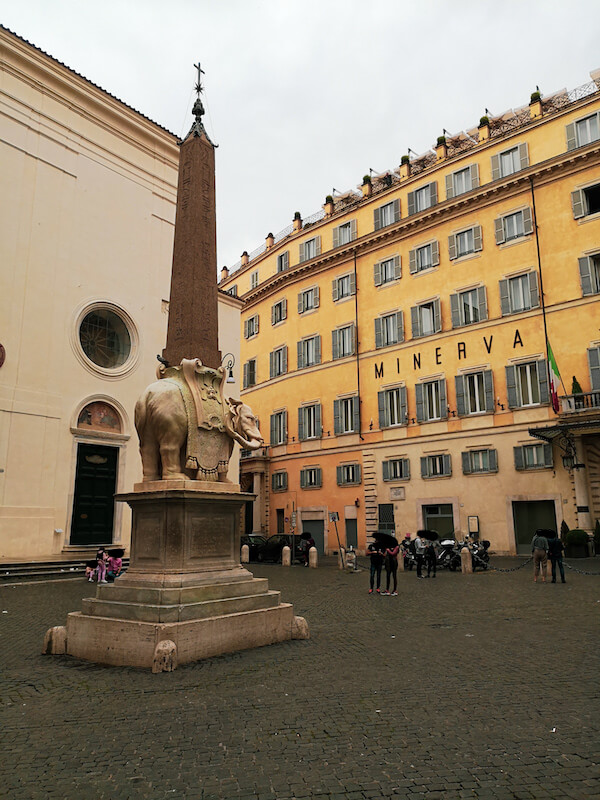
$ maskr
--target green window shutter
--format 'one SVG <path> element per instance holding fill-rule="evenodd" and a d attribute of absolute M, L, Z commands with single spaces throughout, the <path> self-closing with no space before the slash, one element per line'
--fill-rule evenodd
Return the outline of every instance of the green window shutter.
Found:
<path fill-rule="evenodd" d="M 336 475 L 337 485 L 342 486 L 340 485 L 344 485 L 343 474 L 343 467 L 339 465 L 336 468 Z"/>
<path fill-rule="evenodd" d="M 332 359 L 334 360 L 339 357 L 339 330 L 332 330 Z"/>
<path fill-rule="evenodd" d="M 429 187 L 430 189 L 430 207 L 436 206 L 437 202 L 437 181 L 435 181 L 430 183 Z"/>
<path fill-rule="evenodd" d="M 396 279 L 400 279 L 401 277 L 401 259 L 400 255 L 395 255 L 394 258 L 394 278 Z"/>
<path fill-rule="evenodd" d="M 287 442 L 288 435 L 287 424 L 287 411 L 283 411 L 282 414 L 283 426 L 283 438 L 282 443 Z"/>
<path fill-rule="evenodd" d="M 597 347 L 587 349 L 591 383 L 591 387 L 593 391 L 600 390 L 600 348 Z"/>
<path fill-rule="evenodd" d="M 375 286 L 379 286 L 382 284 L 381 263 L 377 261 L 374 265 L 374 282 Z"/>
<path fill-rule="evenodd" d="M 381 227 L 381 219 L 380 210 L 381 209 L 378 208 L 374 209 L 374 230 L 376 231 L 380 229 Z"/>
<path fill-rule="evenodd" d="M 298 296 L 298 314 L 302 314 L 303 313 L 305 309 L 304 308 L 303 293 L 299 293 Z"/>
<path fill-rule="evenodd" d="M 281 302 L 282 306 L 282 320 L 285 320 L 287 317 L 287 298 L 283 298 Z"/>
<path fill-rule="evenodd" d="M 579 189 L 571 193 L 571 199 L 574 219 L 578 219 L 584 217 L 585 213 L 584 196 L 582 190 Z"/>
<path fill-rule="evenodd" d="M 544 462 L 545 467 L 553 467 L 553 458 L 552 445 L 548 443 L 543 444 Z"/>
<path fill-rule="evenodd" d="M 471 190 L 479 187 L 479 164 L 474 164 L 470 166 Z"/>
<path fill-rule="evenodd" d="M 459 417 L 466 415 L 465 392 L 465 379 L 463 375 L 457 375 L 455 378 L 455 388 L 456 396 L 457 414 Z"/>
<path fill-rule="evenodd" d="M 402 463 L 402 475 L 404 479 L 410 479 L 410 460 L 408 459 L 401 459 Z"/>
<path fill-rule="evenodd" d="M 341 432 L 341 427 L 340 400 L 334 400 L 334 434 L 338 436 Z"/>
<path fill-rule="evenodd" d="M 285 251 L 283 254 L 283 260 L 282 258 L 283 264 L 283 270 L 288 269 L 289 265 L 289 251 Z M 286 474 L 286 481 L 287 479 L 287 472 Z"/>
<path fill-rule="evenodd" d="M 477 287 L 478 301 L 479 317 L 479 321 L 484 321 L 488 319 L 487 306 L 486 291 L 485 286 Z"/>
<path fill-rule="evenodd" d="M 402 425 L 408 425 L 407 399 L 407 390 L 406 386 L 402 386 L 399 391 L 400 407 L 400 420 Z"/>
<path fill-rule="evenodd" d="M 299 263 L 303 263 L 306 259 L 305 258 L 305 246 L 302 242 L 299 246 Z"/>
<path fill-rule="evenodd" d="M 478 252 L 482 250 L 482 229 L 480 225 L 476 225 L 473 227 L 474 247 L 474 251 Z"/>
<path fill-rule="evenodd" d="M 516 378 L 516 368 L 513 364 L 505 367 L 507 390 L 508 405 L 510 409 L 519 407 L 519 402 L 517 393 Z"/>
<path fill-rule="evenodd" d="M 375 328 L 375 348 L 378 349 L 383 347 L 383 341 L 382 322 L 381 318 L 375 318 L 374 322 Z"/>
<path fill-rule="evenodd" d="M 417 422 L 424 422 L 424 413 L 423 390 L 423 384 L 416 384 L 415 387 L 416 414 Z"/>
<path fill-rule="evenodd" d="M 322 416 L 321 405 L 320 403 L 315 406 L 315 421 L 316 435 L 321 438 L 322 435 Z"/>
<path fill-rule="evenodd" d="M 271 311 L 271 324 L 274 325 L 276 324 L 276 318 L 275 320 L 276 310 L 276 304 L 272 306 Z"/>
<path fill-rule="evenodd" d="M 303 441 L 305 437 L 304 432 L 304 419 L 305 411 L 303 407 L 299 407 L 298 410 L 298 439 Z"/>
<path fill-rule="evenodd" d="M 531 208 L 528 207 L 522 210 L 524 234 L 528 235 L 533 232 L 533 221 L 532 212 Z"/>
<path fill-rule="evenodd" d="M 305 489 L 307 484 L 307 473 L 305 469 L 302 469 L 300 473 L 300 485 L 301 489 Z"/>
<path fill-rule="evenodd" d="M 357 332 L 356 324 L 352 323 L 351 329 L 352 349 L 352 355 L 356 355 L 358 347 Z"/>
<path fill-rule="evenodd" d="M 332 282 L 332 298 L 334 302 L 338 300 L 339 293 L 338 290 L 338 281 L 339 280 L 335 279 Z"/>
<path fill-rule="evenodd" d="M 270 441 L 271 445 L 276 444 L 276 415 L 274 414 L 270 416 Z"/>
<path fill-rule="evenodd" d="M 425 478 L 429 477 L 429 473 L 428 466 L 429 466 L 428 457 L 422 457 L 420 458 L 421 466 L 421 478 Z"/>
<path fill-rule="evenodd" d="M 351 230 L 351 241 L 354 241 L 357 237 L 357 220 L 353 218 L 350 222 Z"/>
<path fill-rule="evenodd" d="M 315 338 L 315 363 L 320 365 L 321 361 L 321 336 L 317 335 Z"/>
<path fill-rule="evenodd" d="M 360 484 L 362 479 L 361 472 L 361 465 L 356 463 L 355 468 L 355 483 Z"/>
<path fill-rule="evenodd" d="M 244 338 L 247 339 L 249 338 L 249 333 L 248 329 L 249 327 L 248 322 L 250 321 L 246 320 L 244 322 Z"/>
<path fill-rule="evenodd" d="M 507 279 L 499 280 L 500 299 L 501 305 L 501 310 L 502 316 L 509 315 L 511 312 L 509 296 L 509 283 Z"/>
<path fill-rule="evenodd" d="M 450 454 L 443 454 L 443 475 L 452 475 L 451 462 L 451 458 Z"/>
<path fill-rule="evenodd" d="M 315 236 L 316 250 L 316 254 L 317 256 L 321 254 L 321 237 L 320 235 L 316 237 Z"/>
<path fill-rule="evenodd" d="M 494 412 L 495 408 L 493 377 L 493 372 L 490 370 L 484 370 L 483 374 L 484 380 L 485 402 L 485 408 L 487 412 Z"/>
<path fill-rule="evenodd" d="M 440 399 L 440 413 L 441 419 L 446 419 L 448 416 L 447 393 L 446 388 L 446 380 L 441 378 L 438 382 Z"/>
<path fill-rule="evenodd" d="M 414 215 L 415 211 L 415 191 L 408 193 L 407 201 L 408 205 L 408 216 Z"/>
<path fill-rule="evenodd" d="M 442 329 L 441 318 L 441 306 L 439 298 L 437 298 L 433 301 L 434 309 L 434 331 L 439 333 Z"/>
<path fill-rule="evenodd" d="M 537 363 L 537 368 L 539 388 L 540 400 L 540 404 L 548 403 L 550 400 L 548 374 L 547 361 L 544 359 L 540 359 Z"/>
<path fill-rule="evenodd" d="M 498 180 L 500 177 L 500 162 L 499 155 L 494 155 L 491 157 L 492 177 L 492 181 Z"/>
<path fill-rule="evenodd" d="M 539 298 L 538 281 L 538 276 L 537 272 L 533 271 L 528 274 L 529 281 L 530 299 L 530 308 L 537 308 L 540 302 Z"/>
<path fill-rule="evenodd" d="M 470 474 L 472 470 L 471 469 L 470 453 L 462 451 L 461 454 L 462 468 L 463 474 Z"/>
<path fill-rule="evenodd" d="M 272 480 L 271 479 L 272 486 L 272 491 L 276 491 L 276 475 L 275 473 L 271 476 Z"/>
<path fill-rule="evenodd" d="M 594 294 L 592 282 L 591 261 L 589 257 L 586 256 L 578 259 L 581 285 L 583 296 Z"/>
<path fill-rule="evenodd" d="M 270 352 L 269 357 L 269 367 L 270 379 L 271 379 L 275 377 L 275 352 Z"/>
<path fill-rule="evenodd" d="M 571 123 L 566 126 L 566 130 L 567 150 L 571 150 L 577 148 L 576 129 L 575 123 Z"/>
<path fill-rule="evenodd" d="M 417 338 L 421 336 L 420 323 L 419 310 L 417 306 L 411 308 L 411 324 L 412 338 Z"/>
<path fill-rule="evenodd" d="M 319 307 L 320 301 L 320 290 L 318 286 L 313 289 L 314 305 L 315 308 Z"/>
<path fill-rule="evenodd" d="M 439 251 L 439 244 L 437 240 L 431 243 L 432 261 L 432 266 L 438 266 L 440 262 Z"/>
<path fill-rule="evenodd" d="M 498 472 L 498 465 L 497 450 L 495 449 L 488 450 L 489 468 L 489 472 Z"/>
<path fill-rule="evenodd" d="M 418 268 L 417 265 L 416 249 L 409 250 L 409 269 L 411 274 L 415 274 Z"/>
<path fill-rule="evenodd" d="M 283 347 L 282 352 L 282 369 L 283 373 L 287 373 L 288 365 L 287 367 L 288 355 L 288 349 L 287 345 Z"/>
<path fill-rule="evenodd" d="M 449 259 L 454 261 L 457 257 L 456 238 L 454 234 L 453 234 L 448 237 L 448 245 Z"/>
<path fill-rule="evenodd" d="M 352 398 L 353 427 L 353 431 L 359 433 L 360 433 L 360 397 L 356 396 Z"/>
<path fill-rule="evenodd" d="M 400 200 L 396 198 L 393 202 L 393 206 L 394 222 L 398 222 L 400 219 Z"/>
<path fill-rule="evenodd" d="M 515 469 L 518 470 L 525 470 L 525 463 L 523 447 L 521 446 L 516 446 L 513 448 Z"/>
<path fill-rule="evenodd" d="M 455 293 L 450 295 L 451 317 L 452 327 L 455 328 L 461 327 L 460 315 L 459 308 L 459 295 Z"/>
<path fill-rule="evenodd" d="M 390 479 L 390 465 L 389 461 L 383 461 L 382 464 L 382 476 L 384 481 L 389 481 Z"/>
<path fill-rule="evenodd" d="M 297 368 L 300 369 L 304 368 L 305 364 L 304 363 L 303 342 L 300 340 L 297 344 Z"/>
<path fill-rule="evenodd" d="M 248 364 L 246 361 L 243 366 L 243 388 L 248 388 L 249 384 L 248 377 Z"/>
<path fill-rule="evenodd" d="M 396 322 L 397 338 L 397 342 L 404 342 L 404 331 L 403 314 L 402 310 L 396 313 Z"/>
<path fill-rule="evenodd" d="M 259 323 L 260 319 L 259 315 L 255 315 L 254 320 L 255 320 L 254 325 L 254 330 L 255 334 L 258 334 L 259 330 Z"/>
<path fill-rule="evenodd" d="M 351 273 L 350 278 L 350 293 L 352 296 L 356 294 L 356 275 L 353 273 Z"/>
<path fill-rule="evenodd" d="M 454 196 L 454 187 L 453 176 L 451 173 L 450 175 L 446 175 L 445 180 L 446 195 L 446 199 L 452 199 Z"/>
<path fill-rule="evenodd" d="M 288 475 L 287 471 L 282 473 L 282 488 L 283 490 L 287 490 L 288 486 Z"/>
<path fill-rule="evenodd" d="M 529 165 L 528 147 L 527 143 L 522 143 L 518 145 L 519 150 L 520 168 L 521 170 L 526 169 Z"/>
<path fill-rule="evenodd" d="M 319 466 L 316 470 L 316 483 L 317 487 L 321 487 L 322 485 L 322 471 L 320 467 Z"/>
<path fill-rule="evenodd" d="M 494 219 L 495 236 L 496 244 L 499 245 L 504 243 L 505 239 L 504 226 L 502 217 Z"/>
<path fill-rule="evenodd" d="M 388 427 L 389 423 L 387 419 L 385 397 L 386 399 L 386 392 L 381 390 L 378 394 L 378 403 L 379 421 L 379 425 L 380 429 Z"/>
<path fill-rule="evenodd" d="M 337 248 L 339 245 L 339 236 L 340 232 L 339 230 L 339 226 L 334 228 L 332 233 L 333 237 L 333 241 L 332 243 L 333 249 Z"/>

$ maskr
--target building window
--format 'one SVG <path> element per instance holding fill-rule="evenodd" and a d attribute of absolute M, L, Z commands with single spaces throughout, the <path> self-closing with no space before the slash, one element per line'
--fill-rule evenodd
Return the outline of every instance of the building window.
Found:
<path fill-rule="evenodd" d="M 513 447 L 515 467 L 516 470 L 531 470 L 549 468 L 553 467 L 553 461 L 552 446 L 549 444 L 533 444 Z"/>
<path fill-rule="evenodd" d="M 248 339 L 258 334 L 259 330 L 259 315 L 255 315 L 244 321 L 244 338 Z"/>
<path fill-rule="evenodd" d="M 361 484 L 361 466 L 357 463 L 348 464 L 338 465 L 336 471 L 337 484 L 340 486 L 357 485 Z"/>
<path fill-rule="evenodd" d="M 396 255 L 378 262 L 374 264 L 374 280 L 375 286 L 378 286 L 393 282 L 401 277 L 401 259 L 399 255 Z"/>
<path fill-rule="evenodd" d="M 395 532 L 394 509 L 393 504 L 378 504 L 378 530 L 383 531 L 390 531 L 393 535 Z"/>
<path fill-rule="evenodd" d="M 321 338 L 318 334 L 317 335 L 304 339 L 297 343 L 297 351 L 298 369 L 312 366 L 321 363 Z"/>
<path fill-rule="evenodd" d="M 481 226 L 477 225 L 463 231 L 450 235 L 448 239 L 449 257 L 451 261 L 482 250 L 482 237 Z"/>
<path fill-rule="evenodd" d="M 548 377 L 545 359 L 514 365 L 506 366 L 506 377 L 509 408 L 519 408 L 548 403 L 549 399 Z"/>
<path fill-rule="evenodd" d="M 358 396 L 339 399 L 334 401 L 334 433 L 337 435 L 360 432 L 359 407 L 359 400 Z"/>
<path fill-rule="evenodd" d="M 287 373 L 287 346 L 283 346 L 276 349 L 269 354 L 270 360 L 270 377 L 271 379 Z"/>
<path fill-rule="evenodd" d="M 410 480 L 410 463 L 409 459 L 403 458 L 391 459 L 382 462 L 383 481 L 391 481 Z"/>
<path fill-rule="evenodd" d="M 258 270 L 256 270 L 250 273 L 250 289 L 254 289 L 258 287 L 259 283 L 259 274 Z"/>
<path fill-rule="evenodd" d="M 441 322 L 440 299 L 436 299 L 422 303 L 416 306 L 411 308 L 411 319 L 412 337 L 417 338 L 427 336 L 437 332 L 441 331 Z"/>
<path fill-rule="evenodd" d="M 321 488 L 322 484 L 322 471 L 320 467 L 316 466 L 312 467 L 303 468 L 300 472 L 300 485 L 301 489 Z"/>
<path fill-rule="evenodd" d="M 270 442 L 271 446 L 283 444 L 287 441 L 287 413 L 285 410 L 281 410 L 272 414 L 270 418 L 270 432 L 271 438 Z"/>
<path fill-rule="evenodd" d="M 376 231 L 380 229 L 388 226 L 400 220 L 400 201 L 396 199 L 378 208 L 374 209 L 374 228 Z"/>
<path fill-rule="evenodd" d="M 333 237 L 333 249 L 348 244 L 357 238 L 357 225 L 356 220 L 351 220 L 334 228 L 332 233 Z"/>
<path fill-rule="evenodd" d="M 272 492 L 284 491 L 288 489 L 288 476 L 287 471 L 280 471 L 272 474 Z"/>
<path fill-rule="evenodd" d="M 583 296 L 596 294 L 600 293 L 600 254 L 579 258 L 579 267 L 581 287 Z"/>
<path fill-rule="evenodd" d="M 600 183 L 586 188 L 575 190 L 571 195 L 573 214 L 575 219 L 577 219 L 595 214 L 600 213 Z"/>
<path fill-rule="evenodd" d="M 303 291 L 298 294 L 298 313 L 301 314 L 319 307 L 319 287 L 313 287 Z"/>
<path fill-rule="evenodd" d="M 566 126 L 567 140 L 567 149 L 570 150 L 597 141 L 600 137 L 600 114 L 597 112 Z"/>
<path fill-rule="evenodd" d="M 321 251 L 321 236 L 317 236 L 304 242 L 299 245 L 299 262 L 302 263 L 320 255 Z"/>
<path fill-rule="evenodd" d="M 531 209 L 527 208 L 495 219 L 495 238 L 498 245 L 520 238 L 533 232 L 533 225 Z"/>
<path fill-rule="evenodd" d="M 289 266 L 289 251 L 285 251 L 277 256 L 277 273 L 287 270 Z"/>
<path fill-rule="evenodd" d="M 283 298 L 272 306 L 271 321 L 273 326 L 285 320 L 287 316 L 287 299 Z"/>
<path fill-rule="evenodd" d="M 377 349 L 402 342 L 404 338 L 403 311 L 399 311 L 379 317 L 374 320 L 375 330 L 375 345 Z"/>
<path fill-rule="evenodd" d="M 492 180 L 495 180 L 507 177 L 529 166 L 528 150 L 526 142 L 514 147 L 513 147 L 491 157 L 492 171 Z"/>
<path fill-rule="evenodd" d="M 456 376 L 455 377 L 457 412 L 459 416 L 495 411 L 493 388 L 493 374 L 490 369 Z"/>
<path fill-rule="evenodd" d="M 449 199 L 465 193 L 479 186 L 479 169 L 477 164 L 474 164 L 450 174 L 446 176 L 446 197 Z"/>
<path fill-rule="evenodd" d="M 350 273 L 336 278 L 332 281 L 332 297 L 334 302 L 354 295 L 356 291 L 356 279 L 354 273 Z"/>
<path fill-rule="evenodd" d="M 227 291 L 227 293 L 234 297 L 238 297 L 238 286 L 236 285 L 232 285 Z"/>
<path fill-rule="evenodd" d="M 421 457 L 421 477 L 425 478 L 446 477 L 451 476 L 452 472 L 451 467 L 451 456 L 448 454 L 440 454 Z"/>
<path fill-rule="evenodd" d="M 134 344 L 136 336 L 133 324 L 126 314 L 120 308 L 99 304 L 87 309 L 80 318 L 77 331 L 79 345 L 83 354 L 82 359 L 87 366 L 99 368 L 98 372 L 120 371 L 121 373 L 134 363 L 132 356 L 135 352 Z"/>
<path fill-rule="evenodd" d="M 529 310 L 539 306 L 539 296 L 537 276 L 537 272 L 531 272 L 521 275 L 499 281 L 500 291 L 501 310 L 503 316 Z"/>
<path fill-rule="evenodd" d="M 427 210 L 437 204 L 437 182 L 432 182 L 412 192 L 408 192 L 408 216 Z"/>
<path fill-rule="evenodd" d="M 332 357 L 334 360 L 354 355 L 356 350 L 356 344 L 355 323 L 332 331 Z"/>
<path fill-rule="evenodd" d="M 302 406 L 298 409 L 298 437 L 300 441 L 311 439 L 320 438 L 322 434 L 321 417 L 321 406 L 318 402 L 310 405 Z"/>
<path fill-rule="evenodd" d="M 412 275 L 439 265 L 439 243 L 435 241 L 421 246 L 409 251 L 409 267 Z"/>
<path fill-rule="evenodd" d="M 494 449 L 475 450 L 461 452 L 463 474 L 476 474 L 497 472 L 498 468 L 497 463 L 497 451 Z"/>
<path fill-rule="evenodd" d="M 450 295 L 452 327 L 457 328 L 487 320 L 487 304 L 485 287 L 478 287 L 472 289 Z"/>
<path fill-rule="evenodd" d="M 243 366 L 243 388 L 245 389 L 255 385 L 256 383 L 256 359 L 249 359 Z"/>
<path fill-rule="evenodd" d="M 406 425 L 408 421 L 407 412 L 407 391 L 405 386 L 381 390 L 378 394 L 379 428 L 384 428 L 403 425 Z"/>
<path fill-rule="evenodd" d="M 415 385 L 416 404 L 417 422 L 423 422 L 433 421 L 447 418 L 446 383 L 444 378 L 435 380 Z"/>

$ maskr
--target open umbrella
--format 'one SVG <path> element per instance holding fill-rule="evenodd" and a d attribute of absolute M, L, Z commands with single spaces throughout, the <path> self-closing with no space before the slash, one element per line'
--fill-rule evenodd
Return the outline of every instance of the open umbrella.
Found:
<path fill-rule="evenodd" d="M 396 538 L 391 534 L 382 531 L 378 531 L 373 534 L 373 538 L 383 546 L 392 548 L 398 546 L 398 542 Z"/>
<path fill-rule="evenodd" d="M 418 531 L 417 534 L 420 538 L 424 538 L 432 542 L 438 541 L 439 537 L 437 532 L 430 530 L 423 529 Z"/>

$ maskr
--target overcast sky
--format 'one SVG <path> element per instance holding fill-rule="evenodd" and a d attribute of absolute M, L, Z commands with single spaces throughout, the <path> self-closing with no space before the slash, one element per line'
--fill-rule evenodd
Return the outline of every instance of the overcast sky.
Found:
<path fill-rule="evenodd" d="M 1 0 L 1 23 L 180 137 L 190 128 L 196 63 L 200 60 L 205 71 L 205 125 L 217 149 L 218 267 L 235 264 L 243 250 L 251 251 L 291 222 L 296 209 L 305 217 L 320 209 L 326 194 L 356 187 L 370 168 L 378 172 L 397 167 L 407 148 L 421 154 L 433 145 L 443 128 L 452 133 L 475 126 L 487 107 L 494 115 L 527 103 L 537 85 L 544 94 L 588 83 L 590 70 L 600 68 L 600 0 L 312 0 L 80 0 Z"/>

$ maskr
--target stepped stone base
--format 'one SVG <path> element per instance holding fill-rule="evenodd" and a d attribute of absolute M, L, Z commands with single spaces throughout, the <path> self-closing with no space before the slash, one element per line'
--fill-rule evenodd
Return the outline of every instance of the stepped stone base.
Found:
<path fill-rule="evenodd" d="M 294 616 L 292 605 L 280 602 L 280 592 L 269 591 L 267 579 L 257 579 L 239 563 L 239 515 L 244 502 L 251 497 L 230 486 L 224 490 L 218 485 L 184 481 L 166 487 L 164 482 L 136 485 L 134 492 L 117 498 L 129 502 L 133 514 L 130 568 L 112 584 L 96 586 L 96 596 L 82 600 L 82 610 L 67 615 L 65 653 L 79 658 L 109 665 L 151 668 L 155 671 L 170 671 L 180 664 L 292 639 L 308 638 L 308 628 L 304 619 Z M 49 644 L 45 644 L 45 652 L 58 652 Z"/>

